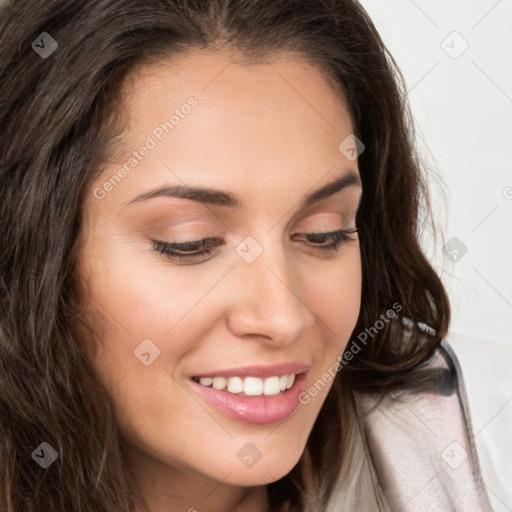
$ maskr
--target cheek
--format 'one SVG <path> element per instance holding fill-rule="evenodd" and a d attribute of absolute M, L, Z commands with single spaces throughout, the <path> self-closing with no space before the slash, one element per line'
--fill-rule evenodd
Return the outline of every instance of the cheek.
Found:
<path fill-rule="evenodd" d="M 135 439 L 144 431 L 150 439 L 153 431 L 177 422 L 175 415 L 196 418 L 197 425 L 205 421 L 198 410 L 192 408 L 180 384 L 187 361 L 200 359 L 203 348 L 212 341 L 212 327 L 220 324 L 225 303 L 216 285 L 230 268 L 226 264 L 177 268 L 145 244 L 135 250 L 132 243 L 119 243 L 97 247 L 95 255 L 88 259 L 88 281 L 93 299 L 89 305 L 98 347 L 94 362 L 100 378 L 113 397 L 123 430 L 131 432 L 128 437 Z M 183 433 L 190 429 L 184 423 Z"/>
<path fill-rule="evenodd" d="M 105 331 L 103 335 L 125 352 L 131 353 L 143 339 L 148 338 L 161 340 L 172 337 L 173 332 L 199 303 L 221 274 L 216 271 L 193 271 L 192 267 L 177 269 L 162 256 L 153 251 L 148 243 L 112 236 L 107 240 L 96 239 L 94 250 L 82 258 L 87 264 L 82 266 L 81 277 L 87 282 L 91 299 L 87 308 L 99 318 L 104 318 Z M 119 335 L 128 335 L 134 342 L 128 345 L 119 339 Z"/>
<path fill-rule="evenodd" d="M 318 344 L 314 355 L 315 365 L 307 380 L 307 388 L 319 382 L 327 371 L 336 373 L 334 365 L 339 358 L 343 354 L 358 320 L 361 305 L 362 273 L 359 246 L 352 246 L 349 251 L 345 251 L 337 261 L 319 267 L 311 276 L 308 288 L 311 292 L 308 296 L 309 304 L 313 305 L 312 310 L 316 317 L 319 330 L 324 333 L 320 337 L 324 342 Z M 312 407 L 318 412 L 333 383 L 333 379 L 331 375 L 326 381 L 322 381 L 314 391 L 315 398 L 312 393 L 309 398 L 313 403 Z"/>
<path fill-rule="evenodd" d="M 320 265 L 308 276 L 308 299 L 314 313 L 322 320 L 327 336 L 333 335 L 345 341 L 354 328 L 360 311 L 362 283 L 362 274 L 359 247 L 355 246 L 342 255 L 340 259 L 324 265 Z"/>

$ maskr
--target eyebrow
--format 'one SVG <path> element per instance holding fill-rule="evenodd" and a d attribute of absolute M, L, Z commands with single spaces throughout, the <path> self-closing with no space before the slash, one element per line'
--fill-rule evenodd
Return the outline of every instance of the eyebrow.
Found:
<path fill-rule="evenodd" d="M 187 199 L 207 204 L 236 208 L 240 208 L 244 205 L 240 198 L 230 192 L 211 188 L 182 185 L 165 185 L 139 195 L 127 204 L 131 204 L 158 197 L 170 197 Z M 306 195 L 301 204 L 301 208 L 304 208 L 329 197 L 349 187 L 357 187 L 362 188 L 361 181 L 357 173 L 350 170 L 329 183 L 316 190 Z"/>

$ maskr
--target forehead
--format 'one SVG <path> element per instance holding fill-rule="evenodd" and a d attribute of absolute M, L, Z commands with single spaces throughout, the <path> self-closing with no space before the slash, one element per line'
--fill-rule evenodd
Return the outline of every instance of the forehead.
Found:
<path fill-rule="evenodd" d="M 330 170 L 340 171 L 350 164 L 338 149 L 339 144 L 353 131 L 351 119 L 343 94 L 318 67 L 296 54 L 278 54 L 264 62 L 250 63 L 226 53 L 210 53 L 197 51 L 141 66 L 124 84 L 122 99 L 128 122 L 118 145 L 119 151 L 107 173 L 123 164 L 150 138 L 154 141 L 153 148 L 130 174 L 122 189 L 132 192 L 165 180 L 216 185 L 224 188 L 253 180 L 263 190 L 282 186 L 291 193 L 297 186 L 303 194 L 304 184 L 312 186 Z M 357 162 L 350 167 L 357 171 Z"/>
<path fill-rule="evenodd" d="M 297 53 L 278 53 L 260 62 L 249 62 L 226 52 L 196 51 L 171 57 L 167 60 L 142 65 L 135 70 L 124 84 L 122 97 L 125 110 L 129 115 L 129 131 L 147 131 L 153 127 L 155 121 L 165 120 L 190 97 L 194 96 L 200 102 L 195 117 L 205 121 L 217 117 L 219 130 L 229 130 L 228 123 L 236 128 L 246 122 L 246 131 L 250 131 L 250 124 L 258 125 L 271 120 L 277 127 L 289 128 L 291 123 L 300 120 L 312 122 L 314 128 L 321 126 L 322 132 L 328 129 L 335 132 L 349 124 L 352 128 L 351 115 L 347 108 L 344 93 L 325 72 Z"/>
<path fill-rule="evenodd" d="M 166 96 L 174 90 L 190 90 L 206 92 L 208 89 L 213 95 L 212 86 L 216 93 L 231 91 L 236 88 L 253 86 L 253 92 L 258 88 L 270 86 L 273 92 L 277 92 L 277 85 L 286 85 L 307 102 L 312 100 L 321 107 L 336 107 L 328 99 L 344 103 L 345 96 L 330 74 L 304 56 L 295 52 L 278 52 L 256 60 L 249 60 L 232 52 L 197 50 L 174 55 L 164 58 L 143 63 L 133 70 L 125 84 L 124 93 L 135 93 L 135 102 L 141 107 L 155 93 L 162 93 Z M 325 103 L 312 97 L 306 98 L 301 93 L 323 93 Z"/>

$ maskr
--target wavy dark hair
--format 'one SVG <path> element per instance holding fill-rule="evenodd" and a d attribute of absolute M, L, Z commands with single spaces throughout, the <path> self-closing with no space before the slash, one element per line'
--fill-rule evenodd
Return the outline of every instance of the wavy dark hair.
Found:
<path fill-rule="evenodd" d="M 402 306 L 400 314 L 414 321 L 409 339 L 402 323 L 387 323 L 346 367 L 338 373 L 309 437 L 304 455 L 288 475 L 268 485 L 269 510 L 305 510 L 305 467 L 309 463 L 319 498 L 319 510 L 324 510 L 340 475 L 350 475 L 355 452 L 349 443 L 356 433 L 354 403 L 347 390 L 375 392 L 397 385 L 429 359 L 447 331 L 450 318 L 449 302 L 442 283 L 423 252 L 420 243 L 422 212 L 431 212 L 424 168 L 418 158 L 403 78 L 364 9 L 355 0 L 45 0 L 12 0 L 0 4 L 0 511 L 9 512 L 63 510 L 109 512 L 134 511 L 135 496 L 125 462 L 112 402 L 72 326 L 81 314 L 75 269 L 85 190 L 109 155 L 109 144 L 120 129 L 122 84 L 139 65 L 198 49 L 228 48 L 254 63 L 280 51 L 295 52 L 315 63 L 344 93 L 357 135 L 367 147 L 358 160 L 364 190 L 356 221 L 360 230 L 363 273 L 362 306 L 353 337 L 373 324 L 395 302 Z M 60 454 L 45 472 L 31 460 L 31 452 L 45 440 Z M 44 59 L 30 46 L 45 31 L 58 42 L 57 50 Z M 425 323 L 433 329 L 426 335 L 416 324 Z"/>

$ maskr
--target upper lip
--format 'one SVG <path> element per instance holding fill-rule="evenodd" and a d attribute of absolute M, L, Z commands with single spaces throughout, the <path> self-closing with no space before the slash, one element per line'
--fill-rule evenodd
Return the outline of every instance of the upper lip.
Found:
<path fill-rule="evenodd" d="M 255 365 L 237 368 L 210 371 L 206 373 L 192 375 L 197 378 L 209 377 L 232 377 L 236 376 L 245 377 L 250 376 L 262 378 L 303 373 L 308 371 L 311 365 L 306 363 L 296 362 L 291 362 L 268 366 Z"/>

